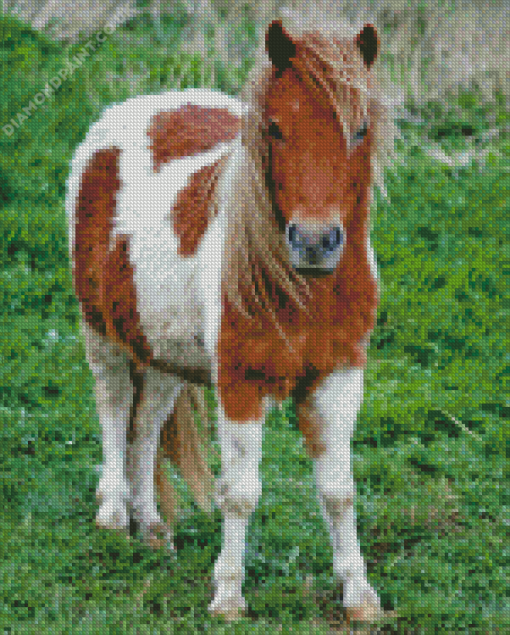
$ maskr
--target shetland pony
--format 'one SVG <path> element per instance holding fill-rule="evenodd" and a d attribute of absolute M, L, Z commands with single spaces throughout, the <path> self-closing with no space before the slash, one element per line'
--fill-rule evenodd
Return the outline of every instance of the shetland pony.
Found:
<path fill-rule="evenodd" d="M 268 57 L 253 71 L 241 101 L 208 89 L 192 89 L 134 98 L 106 110 L 75 154 L 68 184 L 67 204 L 74 285 L 80 304 L 87 359 L 95 379 L 96 402 L 103 433 L 104 464 L 98 490 L 97 526 L 126 530 L 133 518 L 150 544 L 171 539 L 171 530 L 158 513 L 154 487 L 159 487 L 163 505 L 170 494 L 158 460 L 165 454 L 175 460 L 205 508 L 210 477 L 193 414 L 201 405 L 201 385 L 215 385 L 219 403 L 218 426 L 222 466 L 215 499 L 223 514 L 223 547 L 214 568 L 215 593 L 209 611 L 234 619 L 243 609 L 243 555 L 247 524 L 262 491 L 259 477 L 264 411 L 269 399 L 294 398 L 301 430 L 314 463 L 319 502 L 331 536 L 334 572 L 343 585 L 343 599 L 349 618 L 369 620 L 380 611 L 378 595 L 369 584 L 356 533 L 350 441 L 361 401 L 366 348 L 377 310 L 377 269 L 369 238 L 370 193 L 382 148 L 384 108 L 376 98 L 371 69 L 379 50 L 376 29 L 368 24 L 353 38 L 341 38 L 314 31 L 291 35 L 278 20 L 268 26 L 265 42 Z"/>

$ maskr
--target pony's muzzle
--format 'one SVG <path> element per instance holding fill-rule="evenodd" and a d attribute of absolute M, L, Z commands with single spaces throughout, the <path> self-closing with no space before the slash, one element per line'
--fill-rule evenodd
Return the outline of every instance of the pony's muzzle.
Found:
<path fill-rule="evenodd" d="M 292 266 L 296 269 L 314 270 L 310 273 L 330 273 L 334 271 L 342 254 L 345 242 L 345 233 L 342 225 L 329 225 L 305 224 L 290 222 L 286 228 L 286 237 Z"/>

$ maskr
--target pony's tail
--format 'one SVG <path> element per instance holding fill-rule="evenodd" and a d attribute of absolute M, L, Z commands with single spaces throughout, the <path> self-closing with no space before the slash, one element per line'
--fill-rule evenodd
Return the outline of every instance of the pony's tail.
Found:
<path fill-rule="evenodd" d="M 190 488 L 196 502 L 205 512 L 210 513 L 212 505 L 213 477 L 209 467 L 208 454 L 208 439 L 210 428 L 208 418 L 208 410 L 205 401 L 203 389 L 193 384 L 185 384 L 175 401 L 173 413 L 164 424 L 161 434 L 155 474 L 161 509 L 166 518 L 166 522 L 170 525 L 176 520 L 180 501 L 177 493 L 163 470 L 163 459 L 168 458 L 179 468 L 182 476 Z M 201 427 L 195 420 L 195 410 L 200 417 Z"/>

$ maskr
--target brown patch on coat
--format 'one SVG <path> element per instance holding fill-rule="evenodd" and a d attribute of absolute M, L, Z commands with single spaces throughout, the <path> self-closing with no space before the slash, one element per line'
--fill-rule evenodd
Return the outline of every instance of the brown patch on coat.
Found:
<path fill-rule="evenodd" d="M 187 104 L 176 110 L 165 112 L 161 112 L 154 116 L 147 133 L 152 141 L 150 147 L 152 151 L 154 172 L 159 172 L 161 165 L 172 160 L 195 155 L 209 150 L 220 143 L 232 140 L 237 136 L 240 130 L 240 118 L 233 114 L 227 108 L 219 108 L 205 107 L 192 104 Z"/>
<path fill-rule="evenodd" d="M 85 320 L 96 332 L 109 337 L 127 349 L 137 364 L 148 364 L 152 358 L 152 351 L 141 329 L 136 304 L 136 292 L 134 287 L 133 272 L 128 253 L 129 245 L 127 236 L 117 236 L 114 246 L 110 250 L 110 243 L 116 204 L 116 196 L 121 185 L 118 168 L 120 148 L 109 148 L 96 151 L 82 175 L 76 210 L 75 243 L 73 247 L 75 287 Z"/>
<path fill-rule="evenodd" d="M 180 241 L 178 253 L 183 256 L 191 256 L 195 254 L 201 239 L 207 228 L 209 220 L 217 214 L 217 206 L 214 196 L 218 178 L 227 160 L 227 156 L 224 156 L 211 165 L 206 165 L 192 175 L 188 185 L 180 191 L 172 211 L 173 225 L 176 234 Z"/>
<path fill-rule="evenodd" d="M 116 239 L 115 248 L 108 253 L 105 263 L 105 268 L 101 287 L 103 312 L 107 333 L 111 337 L 117 337 L 128 346 L 134 360 L 143 364 L 149 363 L 152 358 L 152 351 L 141 328 L 139 316 L 136 306 L 137 302 L 133 276 L 134 272 L 129 259 L 129 240 L 127 236 L 117 235 Z"/>

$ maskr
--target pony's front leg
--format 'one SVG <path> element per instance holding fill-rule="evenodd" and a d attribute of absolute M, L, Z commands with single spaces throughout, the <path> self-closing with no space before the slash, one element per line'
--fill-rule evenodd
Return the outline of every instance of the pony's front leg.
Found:
<path fill-rule="evenodd" d="M 322 451 L 315 460 L 314 466 L 320 506 L 328 526 L 333 549 L 333 563 L 334 573 L 343 583 L 343 602 L 349 618 L 364 621 L 375 619 L 380 612 L 379 598 L 367 579 L 365 563 L 361 554 L 357 534 L 354 508 L 355 486 L 352 473 L 351 458 L 351 438 L 362 399 L 363 385 L 363 370 L 357 367 L 332 373 L 309 398 L 314 417 L 318 424 Z"/>
<path fill-rule="evenodd" d="M 258 472 L 262 442 L 263 419 L 237 422 L 228 419 L 220 406 L 218 421 L 218 432 L 221 449 L 222 473 L 217 486 L 216 500 L 223 514 L 222 550 L 214 566 L 214 579 L 215 591 L 214 598 L 209 607 L 210 613 L 222 615 L 227 619 L 235 619 L 245 610 L 246 606 L 242 593 L 242 585 L 244 578 L 244 557 L 246 529 L 251 515 L 257 504 L 261 491 L 261 485 Z"/>

